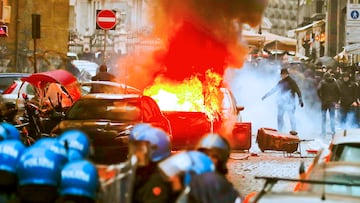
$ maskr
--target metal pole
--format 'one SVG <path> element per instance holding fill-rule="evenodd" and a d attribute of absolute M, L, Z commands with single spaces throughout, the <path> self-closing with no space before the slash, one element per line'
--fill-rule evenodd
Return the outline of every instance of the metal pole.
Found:
<path fill-rule="evenodd" d="M 106 52 L 107 38 L 108 30 L 105 30 L 104 43 L 104 49 L 103 60 L 103 64 L 107 63 L 106 62 Z"/>
<path fill-rule="evenodd" d="M 37 73 L 37 64 L 36 49 L 36 38 L 34 38 L 34 73 Z"/>

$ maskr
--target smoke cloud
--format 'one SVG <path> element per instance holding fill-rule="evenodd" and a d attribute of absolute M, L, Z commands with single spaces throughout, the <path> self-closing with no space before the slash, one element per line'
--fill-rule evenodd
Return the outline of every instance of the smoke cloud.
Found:
<path fill-rule="evenodd" d="M 185 0 L 181 1 L 165 0 L 152 0 L 148 11 L 148 15 L 153 28 L 153 36 L 160 39 L 161 45 L 157 50 L 149 51 L 137 55 L 136 59 L 141 58 L 140 61 L 126 59 L 119 63 L 122 69 L 126 71 L 126 82 L 141 89 L 151 84 L 155 77 L 160 74 L 170 79 L 180 81 L 196 74 L 200 79 L 205 75 L 206 70 L 210 69 L 218 74 L 223 75 L 227 67 L 242 67 L 243 63 L 247 54 L 247 50 L 239 40 L 239 28 L 243 22 L 255 27 L 261 22 L 262 16 L 268 2 L 267 0 L 255 0 L 251 1 L 245 0 Z M 144 80 L 138 80 L 139 76 L 146 73 Z M 124 71 L 118 71 L 118 74 L 124 74 Z"/>

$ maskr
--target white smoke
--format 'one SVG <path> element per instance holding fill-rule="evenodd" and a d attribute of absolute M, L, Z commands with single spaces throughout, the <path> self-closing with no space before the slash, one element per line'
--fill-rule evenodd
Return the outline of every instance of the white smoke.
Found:
<path fill-rule="evenodd" d="M 277 129 L 277 120 L 276 93 L 261 101 L 261 97 L 277 84 L 280 79 L 280 71 L 281 67 L 279 63 L 276 63 L 265 60 L 260 60 L 256 67 L 247 63 L 241 69 L 235 68 L 234 69 L 230 68 L 225 72 L 224 79 L 233 93 L 237 101 L 237 104 L 245 107 L 245 109 L 241 112 L 242 122 L 252 122 L 252 133 L 256 134 L 259 128 L 265 127 Z M 319 105 L 315 105 L 315 108 L 311 109 L 307 104 L 305 100 L 305 105 L 302 109 L 297 103 L 295 114 L 297 130 L 300 139 L 314 139 L 319 138 L 321 131 L 321 114 Z M 286 113 L 284 119 L 284 132 L 290 132 L 290 121 L 288 115 Z M 299 85 L 303 95 L 305 93 L 300 84 Z M 289 76 L 292 76 L 291 71 Z"/>

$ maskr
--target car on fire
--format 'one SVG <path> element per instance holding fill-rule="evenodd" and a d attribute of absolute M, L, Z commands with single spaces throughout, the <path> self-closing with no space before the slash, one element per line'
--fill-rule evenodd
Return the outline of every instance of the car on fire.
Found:
<path fill-rule="evenodd" d="M 172 135 L 169 120 L 164 116 L 156 102 L 151 97 L 140 94 L 109 94 L 100 93 L 96 94 L 90 94 L 84 95 L 72 105 L 72 107 L 67 111 L 64 119 L 52 130 L 51 135 L 56 136 L 69 129 L 78 129 L 89 135 L 93 149 L 93 155 L 89 158 L 97 164 L 115 164 L 126 160 L 128 155 L 128 148 L 129 134 L 133 126 L 139 123 L 148 123 L 155 127 L 159 127 L 169 134 L 171 140 Z"/>
<path fill-rule="evenodd" d="M 235 98 L 230 90 L 221 86 L 220 91 L 223 97 L 221 104 L 221 108 L 216 118 L 211 120 L 205 111 L 188 111 L 166 110 L 162 110 L 164 114 L 169 120 L 171 124 L 173 135 L 173 145 L 174 149 L 180 150 L 185 149 L 193 149 L 204 134 L 211 132 L 216 132 L 220 129 L 222 124 L 228 120 L 236 120 L 236 122 L 241 122 L 241 118 L 240 111 L 245 108 L 242 106 L 238 106 L 236 102 Z"/>

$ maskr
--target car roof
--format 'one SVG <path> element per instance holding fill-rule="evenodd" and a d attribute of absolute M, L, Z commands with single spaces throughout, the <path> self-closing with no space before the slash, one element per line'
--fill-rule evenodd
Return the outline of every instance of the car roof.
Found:
<path fill-rule="evenodd" d="M 0 77 L 22 77 L 30 75 L 30 73 L 19 73 L 15 72 L 13 73 L 0 73 Z"/>
<path fill-rule="evenodd" d="M 330 162 L 322 163 L 326 165 L 318 165 L 316 166 L 316 170 L 314 170 L 314 172 L 319 173 L 328 173 L 332 173 L 347 174 L 351 175 L 358 176 L 360 177 L 360 163 L 351 162 L 343 161 L 336 161 L 334 162 Z"/>
<path fill-rule="evenodd" d="M 140 94 L 115 94 L 101 93 L 97 93 L 95 94 L 87 94 L 82 96 L 81 98 L 88 99 L 122 99 L 135 98 L 139 98 L 144 96 Z"/>
<path fill-rule="evenodd" d="M 360 128 L 354 128 L 352 129 L 348 129 L 339 131 L 335 134 L 333 139 L 332 140 L 332 144 L 334 145 L 350 143 L 360 143 Z"/>
<path fill-rule="evenodd" d="M 83 86 L 90 86 L 94 84 L 104 85 L 116 87 L 122 88 L 126 89 L 125 88 L 129 90 L 133 90 L 136 93 L 141 94 L 142 92 L 138 89 L 134 87 L 126 85 L 121 83 L 109 81 L 83 81 L 85 82 L 80 82 L 80 85 Z"/>

